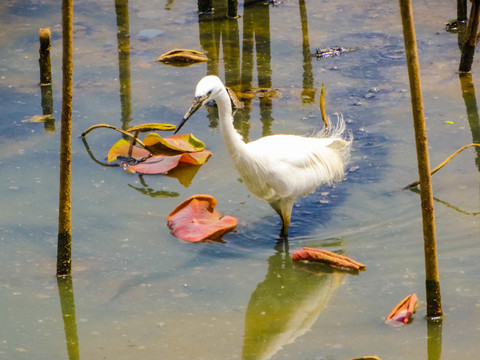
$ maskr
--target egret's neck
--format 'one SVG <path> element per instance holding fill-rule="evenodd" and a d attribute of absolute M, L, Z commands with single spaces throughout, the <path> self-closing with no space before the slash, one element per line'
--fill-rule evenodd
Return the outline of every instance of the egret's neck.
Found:
<path fill-rule="evenodd" d="M 229 151 L 231 156 L 234 161 L 239 157 L 239 155 L 243 150 L 245 146 L 242 136 L 238 133 L 234 127 L 233 123 L 232 108 L 231 101 L 227 92 L 225 88 L 223 88 L 219 96 L 215 100 L 217 104 L 219 116 L 220 126 L 221 132 L 226 146 Z"/>

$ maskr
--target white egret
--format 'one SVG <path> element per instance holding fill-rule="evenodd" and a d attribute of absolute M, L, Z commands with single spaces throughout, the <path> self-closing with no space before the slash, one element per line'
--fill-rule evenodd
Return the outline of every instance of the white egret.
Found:
<path fill-rule="evenodd" d="M 179 131 L 192 114 L 208 101 L 214 100 L 217 104 L 222 136 L 236 168 L 247 187 L 255 196 L 268 202 L 280 216 L 283 222 L 282 235 L 287 237 L 293 205 L 297 198 L 308 195 L 322 184 L 332 184 L 343 179 L 346 165 L 349 159 L 351 144 L 351 136 L 345 138 L 343 134 L 345 130 L 345 124 L 342 115 L 338 117 L 338 122 L 335 127 L 331 125 L 311 137 L 292 135 L 270 135 L 248 143 L 244 142 L 241 136 L 234 128 L 233 121 L 231 100 L 223 83 L 217 76 L 210 75 L 201 79 L 196 88 L 194 102 L 179 125 L 175 133 Z"/>

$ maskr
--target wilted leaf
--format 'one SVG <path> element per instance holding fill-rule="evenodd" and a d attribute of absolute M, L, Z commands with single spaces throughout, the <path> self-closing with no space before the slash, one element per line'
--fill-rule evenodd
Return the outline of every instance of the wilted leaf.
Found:
<path fill-rule="evenodd" d="M 180 154 L 178 155 L 172 156 L 156 155 L 151 157 L 144 161 L 134 165 L 124 165 L 124 169 L 129 172 L 136 172 L 144 174 L 163 174 L 176 167 L 178 164 L 182 155 Z"/>
<path fill-rule="evenodd" d="M 206 163 L 208 159 L 212 154 L 209 150 L 201 150 L 203 151 L 189 153 L 185 153 L 181 156 L 180 161 L 181 162 L 190 164 L 195 165 L 202 165 Z"/>
<path fill-rule="evenodd" d="M 221 214 L 214 210 L 217 203 L 216 199 L 209 195 L 194 195 L 177 206 L 168 217 L 167 224 L 172 231 L 173 235 L 178 238 L 190 242 L 196 242 L 208 239 L 218 239 L 226 233 L 233 230 L 237 224 L 237 220 L 230 216 L 224 216 L 223 219 Z"/>
<path fill-rule="evenodd" d="M 387 318 L 385 322 L 393 325 L 397 325 L 400 323 L 407 324 L 414 312 L 417 301 L 417 296 L 414 292 L 412 295 L 409 295 L 400 302 L 392 311 Z"/>
<path fill-rule="evenodd" d="M 211 155 L 210 151 L 204 149 L 205 147 L 204 143 L 197 139 L 191 134 L 184 134 L 163 138 L 155 133 L 151 133 L 146 136 L 144 145 L 148 147 L 149 151 L 140 146 L 131 146 L 130 142 L 124 139 L 117 141 L 110 150 L 107 157 L 108 161 L 120 160 L 124 160 L 123 169 L 129 173 L 154 174 L 164 174 L 178 166 L 180 162 L 191 165 L 203 165 Z M 153 151 L 153 155 L 149 150 Z"/>
<path fill-rule="evenodd" d="M 129 152 L 132 144 L 124 139 L 122 139 L 116 142 L 109 151 L 107 158 L 108 161 L 114 161 L 120 156 L 129 156 Z M 136 146 L 132 146 L 132 153 L 130 156 L 136 159 L 140 159 L 149 155 L 150 152 L 142 148 Z"/>
<path fill-rule="evenodd" d="M 159 135 L 155 133 L 150 133 L 145 136 L 144 142 L 146 146 L 153 151 L 155 155 L 168 154 L 174 152 L 195 152 L 203 150 L 205 148 L 205 144 L 191 134 L 179 134 L 164 138 Z"/>
<path fill-rule="evenodd" d="M 292 259 L 294 261 L 300 261 L 304 260 L 324 263 L 328 265 L 332 265 L 354 270 L 361 270 L 365 269 L 365 265 L 358 262 L 345 256 L 331 252 L 326 250 L 306 247 L 304 247 L 303 250 L 298 250 L 293 252 Z"/>
<path fill-rule="evenodd" d="M 146 123 L 148 124 L 143 124 L 137 125 L 126 130 L 128 132 L 134 132 L 139 131 L 137 132 L 158 131 L 172 131 L 176 129 L 176 125 L 171 124 L 155 123 Z"/>
<path fill-rule="evenodd" d="M 164 63 L 179 66 L 187 66 L 191 65 L 195 63 L 206 62 L 208 60 L 202 52 L 194 50 L 186 49 L 174 49 L 163 54 L 155 60 Z"/>

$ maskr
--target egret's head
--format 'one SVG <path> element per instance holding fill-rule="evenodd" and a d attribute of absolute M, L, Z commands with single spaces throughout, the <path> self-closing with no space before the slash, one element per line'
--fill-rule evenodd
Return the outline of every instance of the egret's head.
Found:
<path fill-rule="evenodd" d="M 215 99 L 217 94 L 224 86 L 220 79 L 217 76 L 211 75 L 210 76 L 206 76 L 199 81 L 196 88 L 194 102 L 184 116 L 181 122 L 175 131 L 175 135 L 190 117 L 203 105 L 209 101 Z"/>

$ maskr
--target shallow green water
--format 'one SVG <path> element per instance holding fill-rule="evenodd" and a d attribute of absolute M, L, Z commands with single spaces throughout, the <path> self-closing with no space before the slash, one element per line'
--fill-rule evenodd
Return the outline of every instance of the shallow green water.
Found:
<path fill-rule="evenodd" d="M 479 241 L 479 179 L 475 150 L 467 150 L 433 177 L 442 297 L 445 315 L 440 336 L 429 333 L 425 317 L 423 247 L 418 194 L 400 189 L 417 177 L 413 130 L 398 3 L 336 1 L 281 2 L 276 7 L 238 5 L 239 19 L 223 20 L 224 4 L 216 1 L 216 20 L 199 21 L 194 2 L 131 1 L 127 20 L 110 1 L 76 1 L 74 23 L 74 78 L 72 218 L 73 230 L 73 289 L 75 312 L 63 319 L 55 268 L 58 206 L 58 162 L 61 79 L 61 9 L 57 1 L 5 1 L 0 5 L 2 55 L 0 59 L 0 179 L 0 314 L 0 358 L 11 359 L 122 359 L 342 359 L 375 354 L 384 359 L 472 359 L 478 355 L 480 330 Z M 208 163 L 199 169 L 188 188 L 172 176 L 139 176 L 124 173 L 119 167 L 104 167 L 92 161 L 78 135 L 93 124 L 106 123 L 120 127 L 150 122 L 178 123 L 192 101 L 195 85 L 205 74 L 218 74 L 236 91 L 265 88 L 273 91 L 257 94 L 236 117 L 236 125 L 247 139 L 255 139 L 267 133 L 309 133 L 320 127 L 319 95 L 322 82 L 326 86 L 327 113 L 342 112 L 354 137 L 352 160 L 346 180 L 332 189 L 325 187 L 295 205 L 288 244 L 277 244 L 281 225 L 278 217 L 268 205 L 250 195 L 236 173 L 219 134 L 214 111 L 202 109 L 186 126 L 214 153 Z M 444 23 L 456 16 L 454 2 L 416 1 L 414 9 L 432 166 L 479 135 L 474 95 L 465 102 L 457 72 L 459 58 L 457 35 L 444 32 Z M 171 236 L 166 226 L 166 217 L 181 200 L 198 193 L 209 193 L 218 199 L 217 211 L 237 217 L 240 225 L 220 243 L 188 244 Z M 342 252 L 366 264 L 368 269 L 358 275 L 334 273 L 311 274 L 291 265 L 290 254 L 304 246 L 322 247 Z M 27 122 L 31 116 L 42 113 L 38 68 L 38 28 L 52 28 L 52 51 L 55 133 L 45 131 L 43 124 Z M 210 62 L 177 69 L 154 61 L 163 52 L 177 47 L 205 50 Z M 395 304 L 413 291 L 420 297 L 415 319 L 409 326 L 393 328 L 383 321 Z M 111 145 L 120 137 L 114 132 L 99 129 L 86 138 L 94 156 L 102 161 Z M 335 58 L 314 59 L 315 49 L 339 46 L 359 48 Z M 150 197 L 147 192 L 177 193 L 177 197 Z M 478 61 L 474 61 L 473 86 L 477 85 Z"/>

